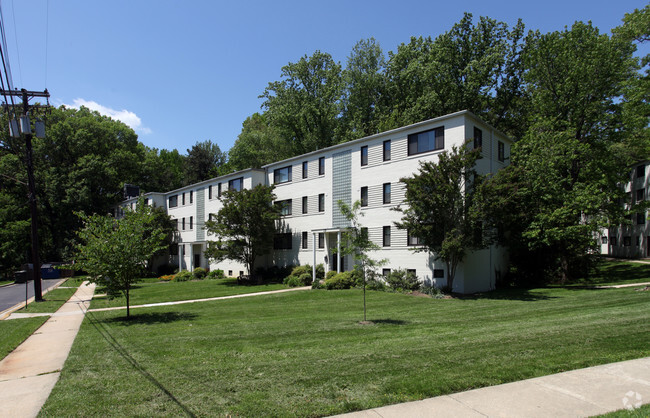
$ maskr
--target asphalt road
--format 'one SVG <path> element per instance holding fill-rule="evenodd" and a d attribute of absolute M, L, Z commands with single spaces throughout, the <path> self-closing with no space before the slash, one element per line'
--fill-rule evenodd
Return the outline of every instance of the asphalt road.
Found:
<path fill-rule="evenodd" d="M 0 312 L 4 311 L 21 302 L 25 302 L 25 283 L 16 284 L 0 287 Z M 62 279 L 42 279 L 42 290 L 49 289 L 58 283 Z M 27 286 L 28 290 L 28 298 L 34 297 L 34 288 L 33 281 L 29 281 Z"/>

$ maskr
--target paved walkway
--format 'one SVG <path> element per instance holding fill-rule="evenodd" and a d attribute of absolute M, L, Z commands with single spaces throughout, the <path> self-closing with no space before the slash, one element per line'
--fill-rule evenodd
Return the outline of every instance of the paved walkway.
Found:
<path fill-rule="evenodd" d="M 47 399 L 59 376 L 80 326 L 85 316 L 76 313 L 85 313 L 93 296 L 95 285 L 84 282 L 70 299 L 42 326 L 31 336 L 0 362 L 0 417 L 35 417 Z"/>
<path fill-rule="evenodd" d="M 282 293 L 311 289 L 310 285 L 304 287 L 300 287 L 270 291 L 251 293 L 233 295 L 217 297 L 199 299 L 165 302 L 154 303 L 138 305 L 131 305 L 129 309 L 157 307 L 202 302 L 233 299 Z M 58 316 L 77 315 L 85 313 L 80 311 L 76 312 L 61 312 L 57 311 L 56 313 L 12 313 L 6 318 L 7 320 L 43 316 L 50 316 L 54 317 Z M 118 310 L 125 310 L 127 306 L 118 306 L 116 307 L 101 308 L 93 309 L 89 309 L 88 312 L 94 312 Z"/>
<path fill-rule="evenodd" d="M 338 417 L 361 418 L 442 417 L 584 417 L 602 414 L 628 407 L 638 407 L 642 404 L 650 403 L 650 357 L 632 360 L 598 366 L 463 392 L 412 402 L 399 404 L 342 415 Z"/>

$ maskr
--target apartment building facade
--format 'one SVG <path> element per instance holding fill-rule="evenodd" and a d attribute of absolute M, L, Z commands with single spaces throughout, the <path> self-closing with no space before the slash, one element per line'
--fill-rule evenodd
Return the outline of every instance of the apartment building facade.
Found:
<path fill-rule="evenodd" d="M 628 219 L 629 223 L 610 229 L 601 235 L 601 253 L 623 258 L 650 258 L 650 224 L 645 209 L 641 209 L 634 213 L 631 213 Z M 626 210 L 630 210 L 633 205 L 647 201 L 650 191 L 650 161 L 642 161 L 631 168 L 629 175 L 629 180 L 624 186 L 626 197 L 623 203 Z"/>
<path fill-rule="evenodd" d="M 355 261 L 352 256 L 340 257 L 341 234 L 349 224 L 339 209 L 339 200 L 351 206 L 357 200 L 361 202 L 361 225 L 367 229 L 369 238 L 381 248 L 372 257 L 388 260 L 379 273 L 386 273 L 399 268 L 413 271 L 423 282 L 440 287 L 445 285 L 447 272 L 443 263 L 427 252 L 413 252 L 418 245 L 417 239 L 394 225 L 402 215 L 394 210 L 404 204 L 405 189 L 399 178 L 412 176 L 418 169 L 420 162 L 429 161 L 436 162 L 440 153 L 453 147 L 473 146 L 481 149 L 482 158 L 475 164 L 478 174 L 494 173 L 508 164 L 512 141 L 468 111 L 462 111 L 269 164 L 259 169 L 249 169 L 208 180 L 165 193 L 145 194 L 150 203 L 163 206 L 178 225 L 178 245 L 168 261 L 182 269 L 192 270 L 197 267 L 218 268 L 230 276 L 248 274 L 244 265 L 227 260 L 219 263 L 206 259 L 205 250 L 211 238 L 204 228 L 205 221 L 220 209 L 220 193 L 227 189 L 251 188 L 258 184 L 275 185 L 276 204 L 281 205 L 283 215 L 274 238 L 274 251 L 260 260 L 259 266 L 314 265 L 323 263 L 326 271 L 346 271 L 352 269 Z M 493 246 L 486 249 L 469 253 L 457 270 L 454 282 L 454 292 L 469 293 L 494 289 L 496 281 L 507 271 L 507 254 L 504 248 Z M 124 201 L 123 206 L 133 204 L 135 199 Z"/>

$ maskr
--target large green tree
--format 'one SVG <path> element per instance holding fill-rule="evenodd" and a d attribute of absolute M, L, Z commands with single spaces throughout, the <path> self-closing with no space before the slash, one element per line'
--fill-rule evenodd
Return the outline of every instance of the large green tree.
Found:
<path fill-rule="evenodd" d="M 475 24 L 471 14 L 465 13 L 464 17 L 448 31 L 434 39 L 427 37 L 412 37 L 409 43 L 399 45 L 396 52 L 390 52 L 387 68 L 387 84 L 380 108 L 382 121 L 380 127 L 384 129 L 393 128 L 462 110 L 470 110 L 503 131 L 517 136 L 520 131 L 520 120 L 526 109 L 522 85 L 523 66 L 521 60 L 523 48 L 524 25 L 520 20 L 511 30 L 506 24 L 483 16 Z"/>
<path fill-rule="evenodd" d="M 187 156 L 185 161 L 184 184 L 191 184 L 215 177 L 219 174 L 219 169 L 227 160 L 227 154 L 221 151 L 218 145 L 208 140 L 209 141 L 198 142 L 187 150 Z"/>
<path fill-rule="evenodd" d="M 417 172 L 413 176 L 400 179 L 406 186 L 404 206 L 397 209 L 404 215 L 396 224 L 397 228 L 406 229 L 409 235 L 418 239 L 419 246 L 414 247 L 414 252 L 428 252 L 434 257 L 443 261 L 447 268 L 447 287 L 452 291 L 456 270 L 468 251 L 485 247 L 481 235 L 481 216 L 474 205 L 473 190 L 479 180 L 474 168 L 476 161 L 480 156 L 479 151 L 465 146 L 460 148 L 452 147 L 451 152 L 445 151 L 439 154 L 437 162 L 421 162 Z"/>
<path fill-rule="evenodd" d="M 530 98 L 531 117 L 525 135 L 513 146 L 510 167 L 500 172 L 485 185 L 488 189 L 482 195 L 486 200 L 485 206 L 494 226 L 509 227 L 508 233 L 504 234 L 514 252 L 522 256 L 515 259 L 529 276 L 553 277 L 561 281 L 569 280 L 573 271 L 582 271 L 600 230 L 621 219 L 622 212 L 618 200 L 621 196 L 620 184 L 625 181 L 631 156 L 627 144 L 623 113 L 624 88 L 629 80 L 636 77 L 637 64 L 632 55 L 634 48 L 630 41 L 602 34 L 590 24 L 576 22 L 570 29 L 544 34 L 535 32 L 528 35 L 526 59 L 526 91 Z M 514 213 L 519 224 L 502 219 Z M 518 209 L 526 207 L 525 214 Z"/>
<path fill-rule="evenodd" d="M 352 140 L 377 133 L 379 123 L 378 108 L 381 97 L 385 89 L 386 79 L 385 71 L 386 63 L 383 52 L 378 42 L 374 38 L 358 41 L 348 58 L 346 67 L 343 71 L 344 88 L 342 102 L 342 110 L 338 138 L 340 142 Z"/>
<path fill-rule="evenodd" d="M 126 210 L 122 219 L 115 219 L 110 216 L 79 214 L 84 226 L 78 232 L 79 243 L 75 247 L 74 265 L 70 266 L 76 270 L 82 270 L 88 273 L 90 280 L 102 286 L 106 287 L 109 294 L 121 293 L 126 297 L 127 319 L 130 315 L 130 291 L 135 283 L 142 277 L 146 270 L 147 263 L 156 252 L 164 248 L 166 234 L 157 224 L 156 217 L 149 206 L 139 201 L 134 211 Z"/>
<path fill-rule="evenodd" d="M 304 55 L 298 62 L 288 64 L 282 68 L 282 80 L 271 82 L 260 97 L 265 99 L 263 105 L 270 122 L 288 143 L 293 155 L 297 155 L 334 145 L 335 141 L 342 90 L 341 65 L 333 60 L 330 54 L 317 51 L 309 57 Z"/>
<path fill-rule="evenodd" d="M 261 256 L 269 253 L 273 247 L 273 239 L 276 229 L 276 223 L 280 218 L 280 208 L 272 203 L 275 199 L 274 186 L 258 185 L 250 189 L 243 189 L 239 191 L 230 190 L 223 192 L 221 197 L 222 207 L 212 220 L 206 221 L 205 226 L 208 233 L 214 236 L 215 240 L 209 242 L 206 251 L 207 256 L 217 261 L 228 259 L 240 262 L 247 266 L 249 275 L 253 274 L 256 260 Z"/>
<path fill-rule="evenodd" d="M 233 171 L 242 170 L 248 168 L 259 168 L 265 165 L 291 157 L 292 155 L 289 145 L 280 135 L 277 129 L 269 123 L 268 118 L 265 114 L 255 113 L 243 121 L 242 130 L 233 146 L 229 151 L 229 163 Z"/>

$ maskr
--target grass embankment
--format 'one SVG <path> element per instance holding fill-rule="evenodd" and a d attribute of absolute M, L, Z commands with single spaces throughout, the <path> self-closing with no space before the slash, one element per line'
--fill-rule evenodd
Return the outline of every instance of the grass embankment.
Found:
<path fill-rule="evenodd" d="M 358 325 L 362 315 L 362 291 L 311 291 L 137 310 L 129 322 L 119 310 L 87 315 L 58 383 L 41 412 L 43 416 L 135 415 L 260 416 L 321 416 L 375 407 L 650 355 L 650 291 L 637 291 L 631 288 L 598 290 L 551 288 L 528 290 L 510 289 L 462 299 L 438 300 L 384 292 L 368 292 L 368 317 L 375 325 Z"/>
<path fill-rule="evenodd" d="M 86 278 L 69 278 L 62 285 L 55 289 L 54 289 L 43 295 L 43 302 L 30 302 L 25 309 L 25 307 L 15 312 L 18 313 L 55 313 L 64 303 L 70 299 L 77 289 Z"/>
<path fill-rule="evenodd" d="M 134 285 L 130 293 L 130 306 L 143 304 L 209 298 L 284 289 L 288 286 L 281 284 L 269 284 L 254 286 L 248 286 L 238 285 L 236 278 L 225 278 L 227 279 L 178 282 L 162 282 L 157 279 L 146 279 Z M 111 307 L 126 306 L 125 296 L 109 299 L 105 296 L 100 296 L 92 299 L 91 309 Z M 98 287 L 96 293 L 103 290 Z"/>
<path fill-rule="evenodd" d="M 598 416 L 598 418 L 645 418 L 650 417 L 650 404 L 646 404 L 637 408 L 631 409 L 633 410 L 624 409 L 610 413 Z"/>
<path fill-rule="evenodd" d="M 646 282 L 650 282 L 650 264 L 617 260 L 599 260 L 594 272 L 588 277 L 577 280 L 568 286 L 583 286 L 588 285 L 596 286 L 619 285 Z"/>

